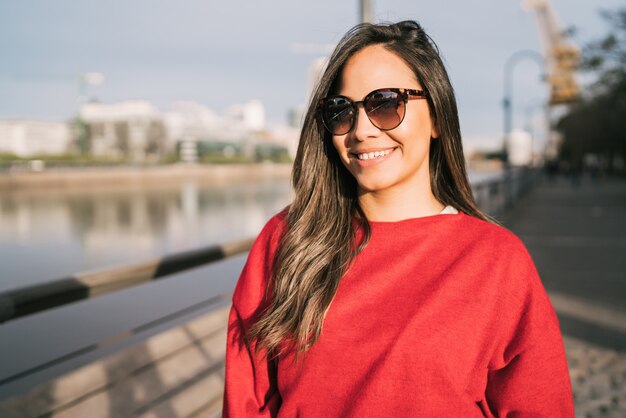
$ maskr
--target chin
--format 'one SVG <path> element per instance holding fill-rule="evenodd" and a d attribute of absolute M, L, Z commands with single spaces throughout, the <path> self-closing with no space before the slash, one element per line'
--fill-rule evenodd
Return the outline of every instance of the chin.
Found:
<path fill-rule="evenodd" d="M 359 189 L 363 192 L 377 192 L 385 190 L 390 188 L 393 186 L 393 182 L 383 181 L 379 179 L 374 181 L 357 181 Z"/>

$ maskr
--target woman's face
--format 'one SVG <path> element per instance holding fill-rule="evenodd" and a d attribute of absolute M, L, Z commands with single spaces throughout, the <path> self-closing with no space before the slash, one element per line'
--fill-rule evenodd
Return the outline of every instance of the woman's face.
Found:
<path fill-rule="evenodd" d="M 430 116 L 427 100 L 409 100 L 406 105 L 406 111 L 404 119 L 400 125 L 392 130 L 382 131 L 372 124 L 366 115 L 364 108 L 360 106 L 353 130 L 345 135 L 333 135 L 333 143 L 344 165 L 357 181 L 360 194 L 393 191 L 414 191 L 423 190 L 426 186 L 430 191 L 429 164 L 429 151 L 431 137 L 438 137 Z M 348 60 L 341 75 L 341 85 L 337 94 L 345 96 L 354 101 L 361 101 L 368 93 L 381 88 L 423 89 L 413 72 L 400 57 L 379 45 L 373 45 L 360 50 Z"/>

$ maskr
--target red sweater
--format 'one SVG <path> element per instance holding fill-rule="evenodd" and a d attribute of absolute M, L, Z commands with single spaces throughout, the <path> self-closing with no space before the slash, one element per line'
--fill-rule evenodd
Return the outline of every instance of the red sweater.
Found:
<path fill-rule="evenodd" d="M 245 344 L 242 336 L 258 316 L 277 244 L 285 225 L 284 214 L 279 214 L 269 221 L 254 244 L 235 290 L 228 328 L 224 405 L 224 417 L 466 417 L 574 417 L 573 402 L 567 365 L 557 319 L 528 252 L 518 238 L 503 228 L 460 213 L 456 215 L 438 215 L 395 222 L 373 222 L 371 240 L 343 278 L 325 319 L 321 336 L 311 349 L 295 364 L 292 351 L 271 362 Z"/>

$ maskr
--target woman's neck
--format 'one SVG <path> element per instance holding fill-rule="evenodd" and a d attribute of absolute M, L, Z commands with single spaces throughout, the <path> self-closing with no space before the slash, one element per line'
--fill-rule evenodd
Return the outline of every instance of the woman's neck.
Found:
<path fill-rule="evenodd" d="M 425 190 L 418 191 L 414 189 L 404 190 L 401 188 L 394 188 L 393 190 L 375 191 L 359 191 L 358 201 L 361 208 L 369 221 L 375 221 L 390 222 L 421 217 L 435 215 L 441 212 L 445 206 L 435 198 L 429 186 Z"/>

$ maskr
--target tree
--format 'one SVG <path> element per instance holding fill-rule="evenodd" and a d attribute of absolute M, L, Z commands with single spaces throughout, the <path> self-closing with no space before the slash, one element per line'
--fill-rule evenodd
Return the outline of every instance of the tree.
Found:
<path fill-rule="evenodd" d="M 569 111 L 557 124 L 557 129 L 563 134 L 564 140 L 561 148 L 560 157 L 577 165 L 582 163 L 583 155 L 591 153 L 602 157 L 607 161 L 609 170 L 614 172 L 616 159 L 626 160 L 626 7 L 614 12 L 602 11 L 601 15 L 610 24 L 610 32 L 603 38 L 589 43 L 583 50 L 582 70 L 593 73 L 597 76 L 596 81 L 589 87 L 588 92 L 578 103 L 573 104 Z"/>

